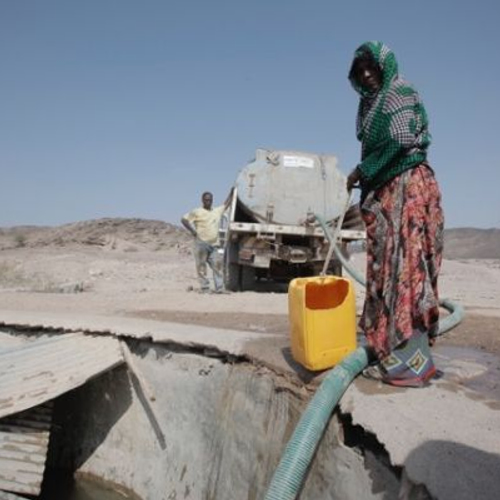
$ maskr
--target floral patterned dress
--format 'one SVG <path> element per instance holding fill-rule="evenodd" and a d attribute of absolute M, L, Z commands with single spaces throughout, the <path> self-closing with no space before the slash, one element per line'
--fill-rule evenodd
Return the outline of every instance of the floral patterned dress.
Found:
<path fill-rule="evenodd" d="M 422 164 L 397 176 L 382 187 L 369 193 L 363 203 L 361 210 L 367 233 L 367 281 L 366 297 L 360 325 L 365 334 L 368 343 L 380 360 L 382 373 L 385 381 L 395 385 L 414 386 L 424 385 L 436 372 L 429 347 L 429 340 L 437 336 L 439 312 L 437 281 L 442 259 L 444 218 L 441 206 L 441 195 L 432 170 L 428 165 Z"/>

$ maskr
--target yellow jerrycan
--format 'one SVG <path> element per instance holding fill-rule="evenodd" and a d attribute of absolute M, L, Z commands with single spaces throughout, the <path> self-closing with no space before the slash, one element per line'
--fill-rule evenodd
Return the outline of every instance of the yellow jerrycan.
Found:
<path fill-rule="evenodd" d="M 319 276 L 321 277 L 296 278 L 290 282 L 288 294 L 290 330 L 292 357 L 300 364 L 313 371 L 326 369 L 335 365 L 356 348 L 356 321 L 355 298 L 353 286 L 350 280 L 334 276 Z"/>

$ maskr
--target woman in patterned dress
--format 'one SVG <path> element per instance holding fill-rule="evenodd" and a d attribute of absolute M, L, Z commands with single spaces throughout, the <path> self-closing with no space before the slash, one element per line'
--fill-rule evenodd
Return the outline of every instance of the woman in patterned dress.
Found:
<path fill-rule="evenodd" d="M 348 177 L 348 190 L 358 185 L 361 189 L 361 210 L 367 233 L 367 258 L 366 297 L 360 324 L 372 352 L 379 363 L 364 370 L 366 375 L 394 385 L 421 387 L 437 374 L 430 350 L 438 332 L 439 309 L 437 283 L 442 258 L 444 221 L 439 188 L 427 159 L 427 150 L 431 140 L 426 112 L 418 94 L 412 85 L 399 76 L 396 58 L 390 49 L 380 42 L 367 42 L 356 50 L 349 76 L 351 83 L 360 96 L 357 120 L 357 137 L 361 144 L 361 161 Z"/>

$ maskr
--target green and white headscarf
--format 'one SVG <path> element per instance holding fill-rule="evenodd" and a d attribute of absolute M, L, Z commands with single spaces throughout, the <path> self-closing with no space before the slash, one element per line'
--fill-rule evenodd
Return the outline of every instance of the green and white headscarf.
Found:
<path fill-rule="evenodd" d="M 378 188 L 399 174 L 426 161 L 428 147 L 431 141 L 428 126 L 427 114 L 418 94 L 411 84 L 399 76 L 397 61 L 393 52 L 381 42 L 366 42 L 355 51 L 354 59 L 369 53 L 380 68 L 382 76 L 381 88 L 374 94 L 370 94 L 366 89 L 361 88 L 350 74 L 349 78 L 354 88 L 360 95 L 360 100 L 357 118 L 357 137 L 362 143 L 361 162 L 358 166 L 361 176 L 362 197 L 366 196 L 367 192 Z"/>

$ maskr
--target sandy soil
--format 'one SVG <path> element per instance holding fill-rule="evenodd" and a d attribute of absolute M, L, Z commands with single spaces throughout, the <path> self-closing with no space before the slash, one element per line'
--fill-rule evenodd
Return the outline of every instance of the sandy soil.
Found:
<path fill-rule="evenodd" d="M 64 247 L 22 248 L 0 250 L 0 309 L 84 313 L 133 316 L 169 321 L 280 334 L 276 343 L 277 355 L 284 355 L 288 340 L 287 294 L 278 292 L 248 292 L 225 295 L 202 295 L 196 292 L 197 284 L 189 244 L 175 245 L 171 244 L 154 251 L 133 247 L 118 248 L 112 245 L 98 247 L 77 245 Z M 441 338 L 440 343 L 483 350 L 500 356 L 500 259 L 444 260 L 440 285 L 442 296 L 460 303 L 466 310 L 465 319 L 459 326 Z M 354 254 L 350 260 L 360 272 L 364 267 L 364 254 Z M 363 297 L 362 287 L 356 284 L 357 308 L 361 308 Z"/>

